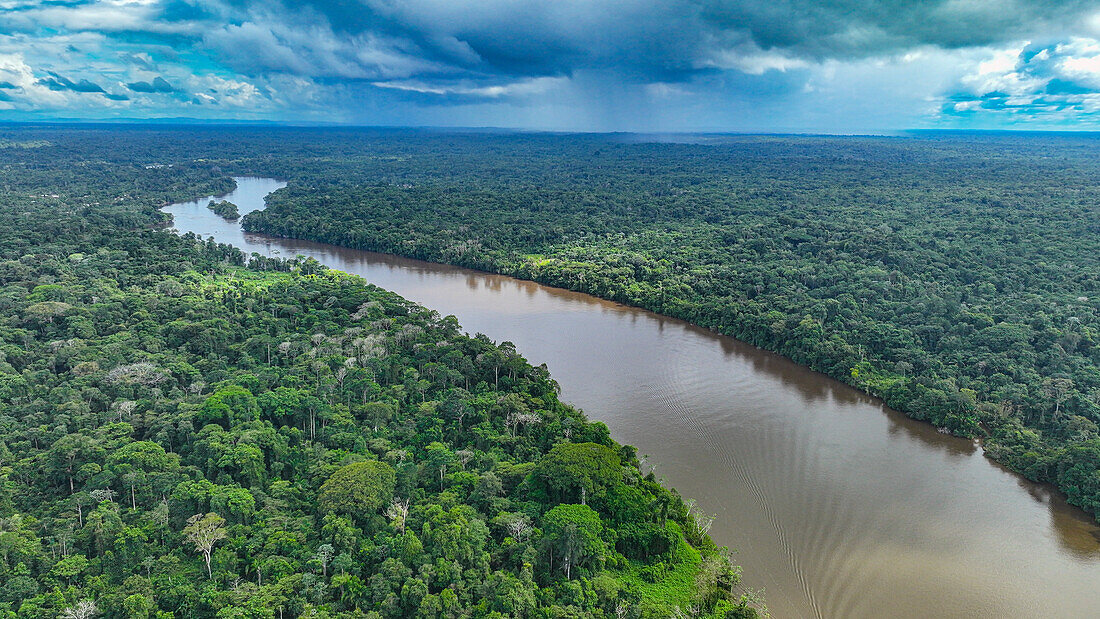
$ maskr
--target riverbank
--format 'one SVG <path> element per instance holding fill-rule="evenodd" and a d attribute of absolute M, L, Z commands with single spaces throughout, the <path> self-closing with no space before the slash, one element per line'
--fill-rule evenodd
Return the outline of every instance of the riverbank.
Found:
<path fill-rule="evenodd" d="M 176 227 L 235 244 L 248 252 L 287 257 L 302 254 L 457 317 L 464 328 L 514 343 L 527 358 L 548 363 L 562 389 L 562 399 L 578 404 L 591 418 L 607 423 L 617 441 L 635 445 L 670 485 L 697 499 L 703 512 L 718 515 L 710 534 L 721 544 L 736 547 L 750 588 L 766 588 L 770 607 L 777 616 L 918 617 L 931 612 L 958 617 L 961 611 L 1041 617 L 1054 607 L 1066 615 L 1097 612 L 1089 583 L 1100 576 L 1095 524 L 1042 486 L 1032 485 L 988 462 L 969 441 L 939 434 L 933 427 L 895 414 L 861 393 L 773 354 L 686 323 L 574 292 L 466 269 L 304 241 L 244 233 L 198 206 L 176 211 Z M 1055 585 L 1037 590 L 1031 584 L 1036 577 Z M 1011 566 L 1029 564 L 1027 575 Z"/>
<path fill-rule="evenodd" d="M 343 247 L 392 254 L 521 279 L 585 294 L 679 319 L 781 355 L 800 365 L 856 388 L 914 419 L 963 438 L 982 438 L 983 452 L 994 461 L 1035 482 L 1051 484 L 1068 495 L 1068 500 L 1079 507 L 1092 507 L 1095 499 L 1091 486 L 1070 485 L 1072 480 L 1058 477 L 1060 470 L 1019 452 L 1030 444 L 1025 430 L 993 415 L 994 404 L 976 401 L 964 391 L 955 393 L 955 398 L 964 403 L 956 413 L 932 412 L 919 406 L 921 401 L 930 400 L 939 406 L 950 394 L 929 387 L 911 377 L 884 370 L 862 358 L 856 349 L 836 337 L 828 337 L 817 322 L 802 323 L 791 331 L 795 335 L 777 335 L 777 324 L 783 325 L 782 317 L 741 313 L 736 306 L 706 309 L 650 291 L 640 293 L 635 281 L 629 287 L 607 287 L 607 279 L 600 276 L 599 267 L 593 263 L 573 264 L 540 256 L 506 261 L 487 261 L 482 253 L 474 259 L 463 258 L 467 254 L 450 255 L 438 247 L 418 245 L 418 252 L 405 252 L 402 243 L 356 242 L 352 225 L 343 231 L 318 227 L 299 230 L 300 235 L 284 237 L 330 242 Z M 244 229 L 281 236 L 278 223 L 266 218 L 246 217 L 243 221 Z M 735 316 L 739 321 L 733 325 L 722 321 L 722 316 Z M 1082 459 L 1088 461 L 1089 453 L 1082 453 Z M 780 332 L 791 327 L 781 325 Z M 992 449 L 984 449 L 988 440 Z M 831 352 L 844 353 L 834 357 Z"/>

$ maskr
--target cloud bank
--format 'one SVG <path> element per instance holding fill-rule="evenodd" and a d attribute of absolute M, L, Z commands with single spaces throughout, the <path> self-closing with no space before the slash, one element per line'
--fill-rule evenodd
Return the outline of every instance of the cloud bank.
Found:
<path fill-rule="evenodd" d="M 718 0 L 346 0 L 289 2 L 242 0 L 0 0 L 0 118 L 188 117 L 414 125 L 488 125 L 581 130 L 671 130 L 856 131 L 919 127 L 1096 128 L 1100 87 L 1100 6 L 1099 2 L 1026 0 L 748 0 L 735 2 Z"/>

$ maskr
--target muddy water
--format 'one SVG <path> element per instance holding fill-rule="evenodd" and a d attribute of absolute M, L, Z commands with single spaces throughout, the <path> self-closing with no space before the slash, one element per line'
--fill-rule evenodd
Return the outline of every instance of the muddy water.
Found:
<path fill-rule="evenodd" d="M 562 397 L 608 425 L 617 440 L 635 445 L 668 483 L 718 517 L 710 533 L 718 543 L 735 548 L 749 587 L 764 589 L 773 617 L 1100 617 L 1100 529 L 1050 489 L 1027 482 L 986 460 L 977 446 L 908 419 L 851 388 L 751 346 L 678 321 L 579 294 L 489 274 L 333 246 L 247 234 L 205 209 L 208 199 L 168 207 L 180 231 L 192 231 L 263 254 L 313 256 L 326 265 L 352 273 L 443 313 L 456 315 L 465 329 L 513 342 L 532 363 L 546 363 L 563 388 Z M 267 179 L 238 179 L 238 189 L 227 197 L 245 213 L 263 206 L 263 196 L 283 185 Z"/>

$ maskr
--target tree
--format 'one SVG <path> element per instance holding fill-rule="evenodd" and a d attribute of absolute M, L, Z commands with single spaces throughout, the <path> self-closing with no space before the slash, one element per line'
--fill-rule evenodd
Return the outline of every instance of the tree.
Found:
<path fill-rule="evenodd" d="M 366 418 L 371 424 L 374 430 L 377 431 L 380 425 L 387 423 L 394 415 L 394 408 L 390 403 L 384 402 L 369 402 L 363 406 L 363 413 Z"/>
<path fill-rule="evenodd" d="M 237 385 L 229 385 L 218 390 L 206 399 L 199 412 L 198 419 L 201 424 L 218 423 L 228 428 L 239 423 L 256 419 L 261 411 L 257 400 L 249 390 Z"/>
<path fill-rule="evenodd" d="M 316 555 L 317 561 L 321 564 L 323 576 L 327 576 L 327 567 L 335 555 L 335 548 L 330 544 L 323 544 L 318 547 Z"/>
<path fill-rule="evenodd" d="M 451 464 L 455 459 L 454 454 L 443 444 L 439 442 L 432 442 L 425 447 L 425 451 L 429 466 L 434 469 L 438 470 L 440 478 L 440 490 L 443 490 L 443 482 L 447 466 Z"/>
<path fill-rule="evenodd" d="M 1074 381 L 1070 379 L 1061 377 L 1045 379 L 1042 384 L 1044 394 L 1054 405 L 1052 416 L 1056 420 L 1060 418 L 1062 404 L 1067 400 L 1072 393 L 1075 386 Z"/>
<path fill-rule="evenodd" d="M 550 556 L 550 566 L 552 570 L 556 557 L 568 580 L 571 576 L 573 568 L 585 565 L 592 560 L 602 558 L 606 550 L 605 544 L 600 536 L 603 531 L 603 524 L 598 514 L 588 506 L 574 504 L 563 504 L 553 508 L 543 516 L 543 534 Z"/>
<path fill-rule="evenodd" d="M 63 316 L 71 310 L 72 306 L 67 303 L 55 301 L 43 301 L 27 307 L 25 311 L 29 316 L 38 317 L 51 324 L 53 323 L 55 318 Z"/>
<path fill-rule="evenodd" d="M 84 555 L 78 554 L 74 554 L 63 558 L 56 563 L 51 570 L 52 573 L 65 578 L 67 584 L 71 584 L 72 578 L 78 575 L 86 569 L 88 565 L 88 560 Z"/>
<path fill-rule="evenodd" d="M 131 506 L 136 509 L 136 486 L 164 473 L 178 468 L 178 457 L 174 454 L 168 455 L 160 444 L 148 441 L 137 441 L 123 446 L 111 454 L 107 462 L 112 468 L 121 473 L 122 478 L 130 488 Z"/>
<path fill-rule="evenodd" d="M 393 523 L 399 534 L 404 533 L 406 519 L 409 511 L 410 499 L 401 500 L 399 499 L 394 499 L 386 510 L 385 514 Z"/>
<path fill-rule="evenodd" d="M 188 541 L 194 544 L 196 551 L 202 554 L 208 573 L 208 577 L 212 579 L 211 562 L 211 557 L 214 546 L 218 541 L 227 537 L 227 531 L 224 526 L 226 522 L 221 516 L 211 512 L 204 515 L 197 514 L 188 519 L 188 526 L 183 529 L 183 533 Z"/>
<path fill-rule="evenodd" d="M 549 453 L 542 458 L 536 469 L 536 474 L 557 500 L 562 501 L 575 498 L 585 505 L 588 494 L 600 494 L 608 488 L 622 482 L 621 463 L 619 456 L 614 450 L 597 443 L 563 443 L 553 447 Z"/>
<path fill-rule="evenodd" d="M 61 619 L 91 619 L 96 616 L 99 612 L 94 602 L 90 600 L 82 600 L 72 607 L 66 608 L 61 614 Z"/>
<path fill-rule="evenodd" d="M 70 434 L 63 437 L 52 446 L 48 455 L 49 466 L 53 473 L 66 478 L 70 494 L 75 492 L 75 486 L 74 479 L 81 464 L 101 458 L 104 451 L 92 438 L 82 434 Z"/>
<path fill-rule="evenodd" d="M 377 512 L 391 501 L 396 483 L 395 471 L 389 465 L 379 461 L 367 461 L 346 465 L 337 470 L 322 484 L 318 497 L 318 504 L 323 511 L 342 513 L 361 518 Z"/>

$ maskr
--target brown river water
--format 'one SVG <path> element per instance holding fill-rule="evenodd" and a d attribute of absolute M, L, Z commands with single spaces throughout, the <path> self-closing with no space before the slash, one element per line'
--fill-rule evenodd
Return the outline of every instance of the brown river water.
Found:
<path fill-rule="evenodd" d="M 562 399 L 583 409 L 591 419 L 606 422 L 616 440 L 636 446 L 667 484 L 718 517 L 710 533 L 717 543 L 735 549 L 749 588 L 763 589 L 772 617 L 883 618 L 970 617 L 1100 617 L 1100 528 L 1053 489 L 1026 481 L 984 458 L 980 446 L 911 420 L 861 392 L 760 349 L 674 319 L 581 294 L 482 272 L 322 244 L 250 234 L 208 211 L 206 198 L 165 208 L 175 216 L 174 227 L 266 255 L 311 256 L 330 267 L 363 276 L 366 280 L 459 320 L 465 330 L 512 342 L 532 364 L 546 363 L 562 388 Z M 239 178 L 237 190 L 227 196 L 243 214 L 264 206 L 262 197 L 284 184 L 269 179 Z"/>

